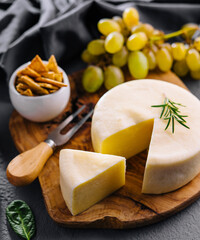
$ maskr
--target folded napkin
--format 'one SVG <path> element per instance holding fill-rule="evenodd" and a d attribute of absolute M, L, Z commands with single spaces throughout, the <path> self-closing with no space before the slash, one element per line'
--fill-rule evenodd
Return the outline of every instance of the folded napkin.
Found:
<path fill-rule="evenodd" d="M 130 6 L 136 7 L 139 11 L 141 21 L 151 23 L 154 27 L 162 30 L 166 32 L 174 31 L 178 29 L 184 24 L 188 22 L 200 23 L 200 6 L 199 1 L 182 1 L 181 4 L 174 1 L 163 2 L 163 1 L 116 1 L 94 1 L 72 0 L 20 0 L 10 1 L 2 0 L 0 3 L 0 78 L 9 80 L 10 75 L 17 67 L 33 58 L 37 53 L 44 59 L 48 59 L 51 54 L 54 54 L 60 66 L 68 72 L 70 64 L 76 59 L 80 57 L 81 52 L 89 41 L 94 38 L 98 38 L 99 34 L 97 30 L 97 23 L 100 18 L 111 17 L 114 15 L 121 15 L 124 8 Z"/>

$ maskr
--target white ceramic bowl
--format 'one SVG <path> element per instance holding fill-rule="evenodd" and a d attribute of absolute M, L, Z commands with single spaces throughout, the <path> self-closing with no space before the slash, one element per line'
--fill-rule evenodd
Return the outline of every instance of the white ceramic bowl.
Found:
<path fill-rule="evenodd" d="M 15 88 L 15 82 L 17 74 L 18 71 L 24 68 L 31 63 L 29 62 L 24 64 L 15 70 L 10 79 L 9 86 L 9 93 L 11 101 L 12 104 L 17 111 L 19 113 L 25 118 L 32 121 L 39 122 L 43 122 L 51 120 L 57 116 L 64 110 L 66 106 L 69 101 L 70 93 L 70 84 L 67 76 L 63 69 L 59 67 L 59 69 L 63 74 L 63 79 L 64 83 L 68 85 L 67 87 L 63 87 L 61 88 L 57 91 L 53 93 L 47 95 L 37 96 L 26 96 L 19 94 Z M 42 62 L 47 63 L 47 60 Z"/>

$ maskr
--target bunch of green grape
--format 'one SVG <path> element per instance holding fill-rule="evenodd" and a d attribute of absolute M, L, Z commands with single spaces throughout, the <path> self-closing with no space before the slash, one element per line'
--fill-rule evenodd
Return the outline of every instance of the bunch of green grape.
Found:
<path fill-rule="evenodd" d="M 186 76 L 189 71 L 193 79 L 200 79 L 200 36 L 193 40 L 192 38 L 194 34 L 199 28 L 197 24 L 186 24 L 179 31 L 165 35 L 162 31 L 156 29 L 151 25 L 147 23 L 143 23 L 139 21 L 139 16 L 138 11 L 134 8 L 130 7 L 125 9 L 121 17 L 119 16 L 115 16 L 111 19 L 106 18 L 99 20 L 97 26 L 100 33 L 102 34 L 100 39 L 95 39 L 88 43 L 87 47 L 82 54 L 82 60 L 90 65 L 84 70 L 82 81 L 84 89 L 88 92 L 95 92 L 104 84 L 105 88 L 108 90 L 117 85 L 124 82 L 124 74 L 122 70 L 126 65 L 131 75 L 136 79 L 141 79 L 145 78 L 150 70 L 154 70 L 157 68 L 163 72 L 168 72 L 171 68 L 180 77 Z M 182 36 L 183 41 L 170 44 L 165 41 L 175 36 Z"/>

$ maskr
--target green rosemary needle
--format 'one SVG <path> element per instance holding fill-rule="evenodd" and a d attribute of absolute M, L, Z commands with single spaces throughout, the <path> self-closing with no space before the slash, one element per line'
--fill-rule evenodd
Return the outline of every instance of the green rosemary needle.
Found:
<path fill-rule="evenodd" d="M 190 129 L 186 124 L 186 120 L 183 118 L 189 117 L 186 115 L 181 115 L 179 108 L 180 107 L 185 107 L 185 106 L 179 103 L 176 103 L 172 101 L 166 97 L 164 101 L 164 104 L 158 105 L 153 105 L 150 107 L 161 107 L 162 109 L 160 116 L 161 119 L 163 117 L 164 120 L 167 120 L 167 124 L 165 128 L 165 131 L 169 126 L 171 122 L 172 129 L 172 133 L 174 133 L 174 121 L 176 121 L 183 126 L 189 129 Z"/>

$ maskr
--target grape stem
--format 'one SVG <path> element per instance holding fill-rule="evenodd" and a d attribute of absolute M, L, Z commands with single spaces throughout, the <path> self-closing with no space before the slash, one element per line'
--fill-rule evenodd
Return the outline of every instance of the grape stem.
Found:
<path fill-rule="evenodd" d="M 150 41 L 152 42 L 160 40 L 167 40 L 174 37 L 180 36 L 180 35 L 189 32 L 187 31 L 191 31 L 191 29 L 185 30 L 187 29 L 182 29 L 171 33 L 160 36 L 154 36 L 150 37 Z M 196 30 L 199 30 L 199 28 L 196 28 Z M 193 28 L 192 30 L 194 30 Z"/>

